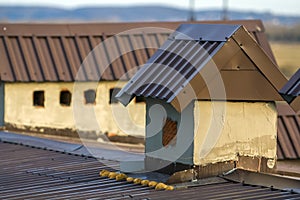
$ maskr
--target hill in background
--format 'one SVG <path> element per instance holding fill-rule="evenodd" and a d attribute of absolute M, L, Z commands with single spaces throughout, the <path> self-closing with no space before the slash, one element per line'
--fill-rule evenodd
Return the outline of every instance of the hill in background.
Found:
<path fill-rule="evenodd" d="M 187 20 L 189 16 L 189 10 L 162 6 L 141 6 L 119 7 L 85 7 L 74 9 L 67 9 L 48 7 L 38 7 L 30 6 L 26 7 L 18 6 L 0 6 L 0 20 L 10 22 L 54 22 L 78 22 L 95 21 L 99 22 L 106 21 L 122 22 L 143 21 L 172 21 Z M 278 15 L 266 12 L 267 13 L 232 11 L 229 11 L 229 19 L 261 19 L 266 23 L 289 25 L 300 23 L 300 16 L 290 16 Z M 222 10 L 200 10 L 195 12 L 196 18 L 198 20 L 218 20 L 222 18 Z"/>

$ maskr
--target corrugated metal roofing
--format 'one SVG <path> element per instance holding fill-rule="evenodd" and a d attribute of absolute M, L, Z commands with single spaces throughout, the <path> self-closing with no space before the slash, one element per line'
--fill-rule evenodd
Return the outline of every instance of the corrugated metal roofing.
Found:
<path fill-rule="evenodd" d="M 231 34 L 236 30 L 237 26 L 234 25 L 200 25 L 204 31 L 197 34 L 195 33 L 197 29 L 193 29 L 194 26 L 187 26 L 188 31 L 181 33 L 175 33 L 173 37 L 172 34 L 169 39 L 153 56 L 147 63 L 136 75 L 122 90 L 131 95 L 149 97 L 163 99 L 170 103 L 188 83 L 205 65 L 225 43 L 221 41 L 205 41 L 203 38 L 209 39 L 209 35 L 210 31 L 217 32 L 219 37 L 224 39 L 231 36 L 226 33 L 223 34 L 219 31 L 225 26 Z M 183 29 L 186 30 L 185 26 L 179 26 L 178 31 Z"/>
<path fill-rule="evenodd" d="M 278 126 L 277 151 L 278 159 L 300 159 L 300 113 L 295 113 L 288 105 L 280 103 L 277 104 L 278 116 Z"/>
<path fill-rule="evenodd" d="M 0 36 L 1 68 L 1 80 L 6 81 L 35 81 L 39 82 L 44 81 L 74 81 L 76 77 L 79 68 L 81 64 L 91 51 L 100 43 L 104 41 L 108 36 L 101 34 L 95 35 L 90 35 L 44 36 Z M 145 46 L 144 42 L 147 40 L 151 42 L 152 47 L 158 48 L 167 37 L 168 33 L 137 33 L 132 35 L 124 34 L 116 38 L 107 46 L 103 45 L 104 49 L 94 52 L 93 60 L 89 60 L 88 65 L 84 67 L 84 77 L 79 77 L 83 80 L 97 81 L 101 78 L 105 80 L 118 80 L 133 67 L 139 66 L 145 63 L 149 56 L 148 49 L 140 48 Z M 123 55 L 117 59 L 113 59 L 114 54 L 118 54 L 119 48 L 126 48 L 127 54 Z M 108 68 L 105 64 L 109 64 Z"/>
<path fill-rule="evenodd" d="M 131 69 L 144 64 L 153 54 L 155 50 L 165 42 L 169 34 L 181 24 L 186 22 L 161 22 L 153 23 L 125 23 L 63 24 L 0 24 L 0 79 L 3 81 L 19 81 L 23 82 L 34 81 L 38 82 L 43 81 L 74 81 L 79 68 L 81 64 L 88 54 L 101 42 L 115 34 L 131 29 L 146 27 L 156 27 L 167 28 L 161 32 L 153 29 L 153 32 L 143 32 L 143 30 L 136 30 L 132 32 L 120 35 L 120 37 L 115 38 L 109 46 L 104 46 L 103 51 L 95 51 L 91 60 L 87 63 L 89 67 L 84 68 L 82 75 L 79 79 L 90 81 L 97 80 L 98 82 L 100 75 L 103 80 L 118 80 L 127 72 Z M 264 28 L 260 20 L 245 20 L 243 21 L 211 21 L 210 23 L 239 24 L 244 24 L 261 45 L 271 58 L 275 61 L 274 57 L 264 34 Z M 121 56 L 114 60 L 111 59 L 122 49 L 129 52 Z M 152 46 L 146 50 L 145 46 Z M 124 78 L 131 78 L 131 74 Z M 195 23 L 208 23 L 203 21 Z M 107 71 L 103 71 L 107 66 Z M 138 51 L 135 49 L 141 47 Z"/>
<path fill-rule="evenodd" d="M 118 168 L 118 162 L 105 160 L 99 161 L 92 157 L 80 156 L 64 153 L 15 144 L 0 142 L 0 157 L 1 161 L 0 166 L 0 195 L 2 199 L 164 199 L 168 198 L 175 199 L 181 199 L 185 198 L 192 199 L 288 199 L 286 198 L 300 199 L 300 194 L 293 193 L 286 191 L 278 190 L 257 186 L 243 185 L 243 184 L 226 181 L 184 189 L 173 191 L 158 191 L 139 185 L 135 185 L 124 182 L 119 182 L 105 178 L 101 178 L 97 175 L 101 169 L 111 169 L 110 167 Z"/>
<path fill-rule="evenodd" d="M 168 39 L 160 49 L 150 58 L 142 69 L 138 71 L 132 79 L 125 86 L 117 96 L 124 105 L 128 104 L 133 96 L 139 96 L 150 97 L 160 99 L 172 104 L 179 111 L 183 110 L 193 99 L 239 100 L 267 101 L 282 100 L 278 92 L 287 81 L 276 65 L 257 44 L 244 27 L 235 25 L 205 24 L 183 24 L 175 32 L 170 35 Z M 224 83 L 224 91 L 214 96 L 210 96 L 210 90 L 221 87 L 216 80 L 217 79 Z M 215 88 L 208 88 L 210 86 Z"/>

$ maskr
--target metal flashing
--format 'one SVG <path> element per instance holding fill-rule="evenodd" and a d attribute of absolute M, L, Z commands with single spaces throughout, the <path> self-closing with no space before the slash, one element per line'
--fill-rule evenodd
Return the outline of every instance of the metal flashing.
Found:
<path fill-rule="evenodd" d="M 224 175 L 223 177 L 228 180 L 239 182 L 242 182 L 247 185 L 259 185 L 271 188 L 275 188 L 287 191 L 294 192 L 300 191 L 300 182 L 299 178 L 287 177 L 282 176 L 274 174 L 270 174 L 253 172 L 244 170 L 237 169 L 235 170 L 234 170 L 230 173 Z"/>
<path fill-rule="evenodd" d="M 176 30 L 171 36 L 172 37 L 176 40 L 194 40 L 207 41 L 211 41 L 226 42 L 228 38 L 230 38 L 235 31 L 236 33 L 237 29 L 239 29 L 241 25 L 235 25 L 215 24 L 193 24 L 193 26 L 190 26 L 190 24 L 181 24 Z"/>

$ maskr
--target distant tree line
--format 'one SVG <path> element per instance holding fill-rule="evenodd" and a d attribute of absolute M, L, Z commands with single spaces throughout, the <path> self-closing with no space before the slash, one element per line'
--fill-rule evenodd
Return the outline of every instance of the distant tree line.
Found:
<path fill-rule="evenodd" d="M 265 25 L 266 29 L 266 33 L 269 40 L 274 41 L 295 42 L 300 42 L 300 24 L 298 24 L 293 26 L 275 25 L 271 24 L 267 24 Z"/>

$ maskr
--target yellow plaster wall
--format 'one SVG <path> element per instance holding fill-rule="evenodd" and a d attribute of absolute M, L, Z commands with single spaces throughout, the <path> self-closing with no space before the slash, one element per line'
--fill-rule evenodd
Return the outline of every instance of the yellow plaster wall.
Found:
<path fill-rule="evenodd" d="M 194 165 L 203 165 L 230 160 L 237 160 L 237 155 L 250 156 L 250 157 L 259 156 L 270 158 L 276 158 L 276 143 L 277 121 L 277 113 L 274 103 L 257 102 L 253 103 L 243 102 L 220 102 L 196 101 L 195 111 L 194 116 L 195 123 L 198 126 L 195 126 L 194 147 Z"/>
<path fill-rule="evenodd" d="M 120 103 L 114 104 L 109 104 L 109 88 L 122 87 L 126 82 L 119 82 L 107 81 L 98 83 L 94 82 L 68 83 L 18 83 L 5 83 L 5 122 L 20 128 L 25 126 L 36 127 L 42 127 L 64 129 L 80 130 L 84 131 L 109 132 L 121 134 L 128 134 L 144 136 L 145 118 L 145 103 L 135 103 L 134 101 L 125 109 Z M 33 92 L 37 90 L 45 90 L 45 107 L 37 107 L 33 106 Z M 60 105 L 59 100 L 60 91 L 67 89 L 72 93 L 72 99 L 70 107 Z M 85 104 L 84 95 L 84 91 L 90 89 L 97 89 L 96 100 L 96 104 Z"/>

